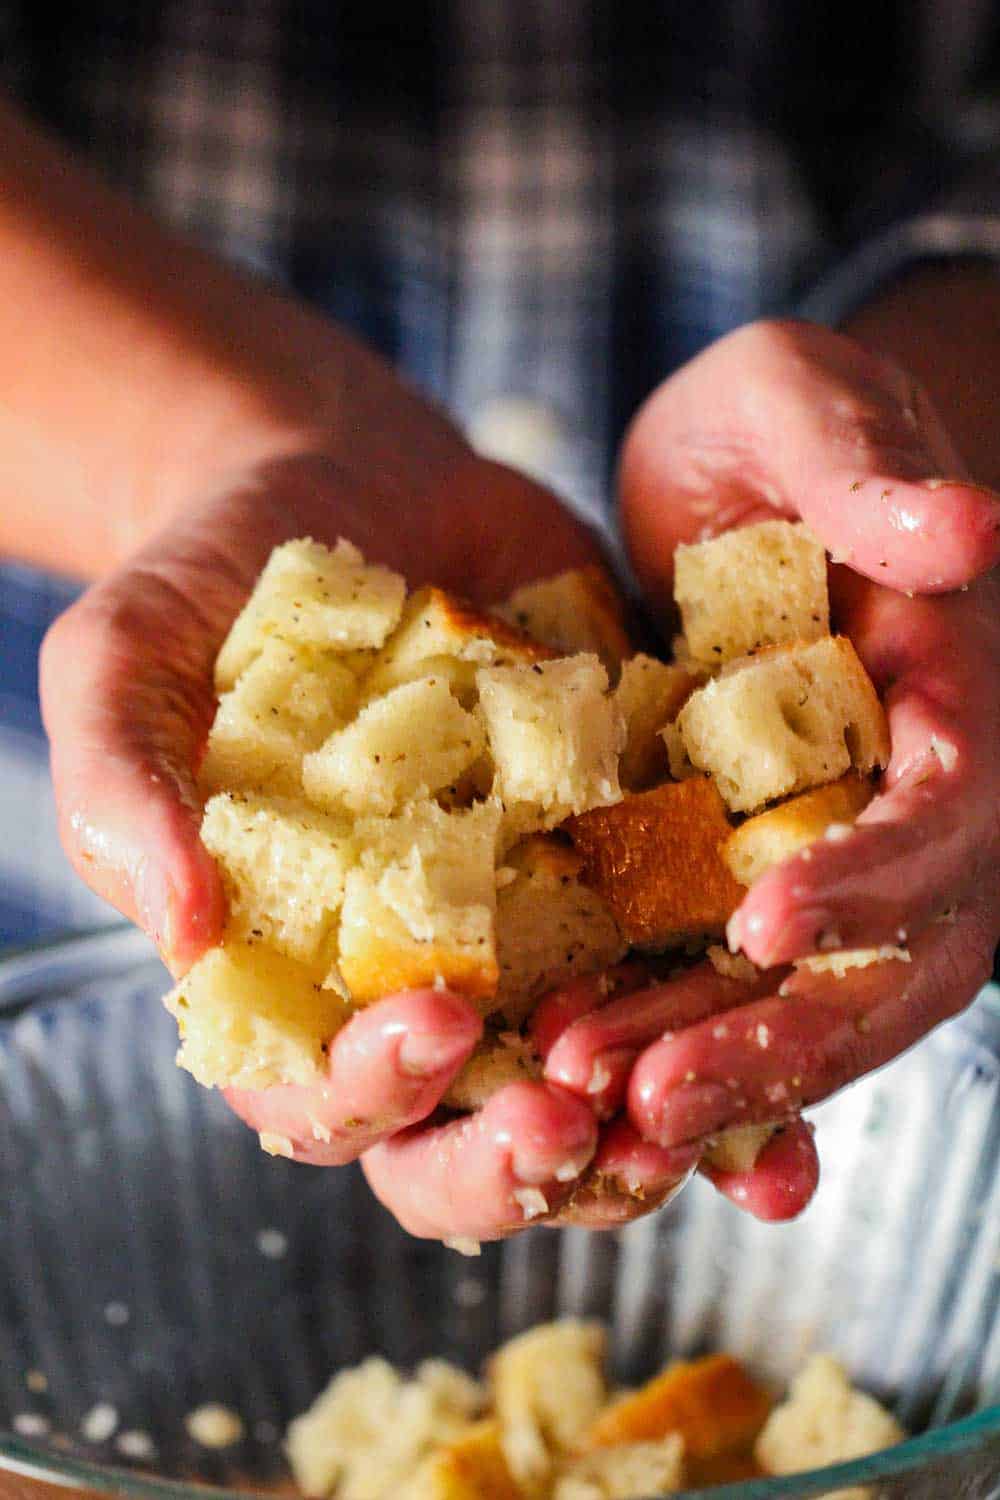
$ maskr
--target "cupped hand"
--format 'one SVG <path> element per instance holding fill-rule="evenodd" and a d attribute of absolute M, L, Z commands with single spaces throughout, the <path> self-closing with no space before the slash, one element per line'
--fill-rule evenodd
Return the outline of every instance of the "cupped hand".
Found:
<path fill-rule="evenodd" d="M 848 835 L 819 842 L 758 880 L 730 921 L 729 942 L 769 971 L 821 950 L 891 947 L 904 955 L 844 976 L 777 969 L 748 994 L 706 971 L 647 996 L 651 1025 L 629 1037 L 627 1095 L 630 1121 L 643 1139 L 668 1149 L 697 1143 L 731 1125 L 781 1120 L 888 1061 L 969 1003 L 989 976 L 1000 931 L 1000 771 L 995 752 L 1000 726 L 1000 579 L 990 572 L 1000 555 L 1000 496 L 969 481 L 924 392 L 894 366 L 845 338 L 803 323 L 756 324 L 718 343 L 658 390 L 636 419 L 623 451 L 621 485 L 624 527 L 640 580 L 667 619 L 674 547 L 766 516 L 802 517 L 843 565 L 830 569 L 835 626 L 850 636 L 886 703 L 893 753 L 877 795 Z M 570 1032 L 547 1071 L 550 1076 L 620 1043 L 606 1013 L 597 1013 L 574 1038 Z M 700 990 L 693 1011 L 684 1007 L 693 984 Z"/>

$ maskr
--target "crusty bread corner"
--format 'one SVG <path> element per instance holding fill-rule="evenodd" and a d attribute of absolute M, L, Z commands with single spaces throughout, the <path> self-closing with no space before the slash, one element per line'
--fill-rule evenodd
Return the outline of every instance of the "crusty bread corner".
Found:
<path fill-rule="evenodd" d="M 590 811 L 567 822 L 566 829 L 583 859 L 583 880 L 601 895 L 615 919 L 623 938 L 632 946 L 656 951 L 721 935 L 744 892 L 723 861 L 720 850 L 730 831 L 723 802 L 712 782 L 700 776 L 627 796 L 615 806 Z"/>
<path fill-rule="evenodd" d="M 852 766 L 864 775 L 887 764 L 890 750 L 888 726 L 879 698 L 851 642 L 844 637 L 825 637 L 815 641 L 773 647 L 729 663 L 717 677 L 691 695 L 675 720 L 685 752 L 693 766 L 711 775 L 732 812 L 754 812 L 767 803 L 841 778 Z"/>
<path fill-rule="evenodd" d="M 823 547 L 804 525 L 775 519 L 732 530 L 706 542 L 676 547 L 674 595 L 681 614 L 686 646 L 694 660 L 710 670 L 761 648 L 791 641 L 811 641 L 829 633 L 826 557 Z"/>
<path fill-rule="evenodd" d="M 616 679 L 624 661 L 633 653 L 624 602 L 611 576 L 600 565 L 590 565 L 520 587 L 497 612 L 532 638 L 554 648 L 561 654 L 593 653 L 599 657 L 612 680 Z"/>
<path fill-rule="evenodd" d="M 730 834 L 723 847 L 723 856 L 734 877 L 743 885 L 750 886 L 768 870 L 824 836 L 830 828 L 847 830 L 874 795 L 874 786 L 854 771 L 838 781 L 795 797 L 747 820 Z"/>

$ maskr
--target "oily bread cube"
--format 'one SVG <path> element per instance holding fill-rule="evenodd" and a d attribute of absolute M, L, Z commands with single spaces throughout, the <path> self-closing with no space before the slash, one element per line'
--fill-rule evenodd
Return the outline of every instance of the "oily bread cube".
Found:
<path fill-rule="evenodd" d="M 289 1425 L 286 1447 L 296 1484 L 306 1497 L 335 1497 L 339 1500 L 375 1500 L 378 1496 L 401 1495 L 416 1466 L 440 1445 L 460 1440 L 472 1431 L 484 1400 L 483 1388 L 460 1370 L 436 1359 L 422 1363 L 413 1379 L 406 1380 L 383 1359 L 371 1356 L 358 1366 L 338 1373 L 306 1412 Z"/>
<path fill-rule="evenodd" d="M 485 734 L 480 718 L 461 707 L 442 678 L 432 676 L 403 684 L 367 704 L 352 723 L 332 735 L 322 747 L 305 758 L 302 769 L 303 783 L 309 799 L 326 808 L 370 816 L 386 815 L 410 801 L 423 799 L 458 780 L 485 750 Z"/>
<path fill-rule="evenodd" d="M 444 658 L 453 662 L 454 686 L 475 693 L 475 669 L 490 664 L 543 660 L 557 653 L 528 637 L 498 616 L 487 614 L 463 600 L 432 586 L 414 592 L 406 601 L 399 624 L 376 657 L 362 680 L 362 691 L 368 699 L 436 669 Z"/>
<path fill-rule="evenodd" d="M 657 1441 L 629 1444 L 593 1452 L 570 1460 L 562 1469 L 552 1492 L 552 1500 L 634 1500 L 638 1496 L 660 1496 L 679 1491 L 685 1486 L 684 1442 L 678 1434 L 670 1434 Z"/>
<path fill-rule="evenodd" d="M 870 1396 L 853 1388 L 842 1366 L 828 1355 L 815 1355 L 792 1382 L 787 1400 L 773 1411 L 755 1446 L 755 1457 L 768 1474 L 781 1475 L 797 1473 L 856 1458 L 894 1446 L 907 1436 L 894 1417 Z M 870 1492 L 862 1488 L 837 1490 L 837 1500 L 867 1500 Z"/>
<path fill-rule="evenodd" d="M 322 986 L 315 971 L 253 939 L 228 938 L 223 944 L 209 950 L 165 998 L 166 1007 L 178 1022 L 181 1044 L 177 1060 L 204 1086 L 262 1089 L 280 1083 L 313 1084 L 323 1063 L 323 1048 L 349 1017 L 349 1009 L 338 995 Z"/>
<path fill-rule="evenodd" d="M 328 816 L 300 802 L 240 793 L 221 793 L 208 800 L 203 817 L 200 837 L 220 866 L 229 904 L 230 930 L 259 938 L 288 957 L 307 963 L 316 961 L 343 902 L 347 874 L 357 860 L 358 850 L 349 821 Z"/>
<path fill-rule="evenodd" d="M 300 790 L 302 755 L 322 744 L 334 730 L 346 723 L 355 710 L 359 690 L 353 674 L 332 652 L 269 639 L 232 688 L 221 696 L 199 772 L 199 784 L 204 796 L 219 790 L 258 789 L 293 795 Z"/>
<path fill-rule="evenodd" d="M 850 641 L 843 637 L 826 637 L 817 641 L 776 647 L 729 664 L 719 676 L 692 694 L 675 721 L 687 756 L 694 766 L 711 774 L 731 811 L 754 811 L 771 801 L 839 779 L 852 767 L 865 774 L 887 764 L 890 750 L 888 727 L 878 696 Z"/>
<path fill-rule="evenodd" d="M 479 1109 L 500 1089 L 512 1083 L 536 1080 L 542 1076 L 542 1063 L 530 1042 L 514 1030 L 487 1035 L 453 1081 L 443 1101 L 445 1105 L 456 1110 L 471 1111 Z"/>
<path fill-rule="evenodd" d="M 623 602 L 612 580 L 602 567 L 591 565 L 526 585 L 515 591 L 498 612 L 526 634 L 566 655 L 583 652 L 596 654 L 612 678 L 616 678 L 624 660 L 632 651 Z"/>
<path fill-rule="evenodd" d="M 489 748 L 496 770 L 495 792 L 504 804 L 509 828 L 525 833 L 553 827 L 570 814 L 618 801 L 621 794 L 618 779 L 618 759 L 626 739 L 621 714 L 608 692 L 607 673 L 595 655 L 582 655 L 543 662 L 483 668 L 477 675 L 481 711 L 485 719 Z"/>
<path fill-rule="evenodd" d="M 347 652 L 380 647 L 400 618 L 406 586 L 401 576 L 382 566 L 366 564 L 357 548 L 342 538 L 333 550 L 308 538 L 288 542 L 273 550 L 244 609 L 234 623 L 218 655 L 215 668 L 216 687 L 220 691 L 228 690 L 260 651 L 267 638 L 278 636 L 290 642 Z"/>
<path fill-rule="evenodd" d="M 503 1453 L 500 1428 L 496 1420 L 484 1419 L 470 1427 L 465 1433 L 440 1447 L 426 1458 L 408 1483 L 396 1493 L 396 1500 L 524 1500 L 524 1493 L 511 1474 Z"/>
<path fill-rule="evenodd" d="M 558 1459 L 576 1450 L 607 1399 L 604 1365 L 606 1338 L 602 1324 L 569 1318 L 537 1326 L 504 1344 L 490 1363 L 489 1380 L 494 1412 L 500 1423 L 505 1457 L 515 1479 L 528 1487 L 546 1482 Z"/>
<path fill-rule="evenodd" d="M 852 772 L 838 781 L 791 799 L 749 819 L 731 833 L 723 848 L 723 856 L 734 877 L 748 887 L 769 869 L 821 838 L 832 825 L 848 827 L 873 797 L 874 791 L 870 783 Z"/>
<path fill-rule="evenodd" d="M 674 719 L 689 695 L 704 679 L 704 674 L 696 675 L 680 665 L 664 663 L 641 652 L 624 662 L 614 698 L 626 726 L 626 741 L 619 765 L 619 775 L 622 788 L 632 791 L 643 790 L 666 779 L 669 766 L 663 731 Z"/>
<path fill-rule="evenodd" d="M 605 1407 L 587 1433 L 587 1447 L 607 1447 L 626 1442 L 653 1441 L 672 1433 L 681 1437 L 686 1455 L 701 1459 L 749 1449 L 760 1432 L 771 1409 L 770 1397 L 737 1360 L 726 1354 L 715 1354 L 690 1362 L 676 1362 L 640 1388 L 620 1396 Z"/>
<path fill-rule="evenodd" d="M 730 831 L 723 803 L 712 782 L 702 777 L 664 785 L 642 793 L 629 794 L 614 807 L 593 810 L 570 820 L 565 826 L 583 860 L 582 879 L 603 897 L 624 939 L 632 946 L 656 950 L 720 935 L 744 893 L 723 862 L 720 850 Z"/>
<path fill-rule="evenodd" d="M 829 611 L 825 552 L 821 544 L 803 524 L 774 519 L 735 530 L 703 543 L 676 547 L 674 595 L 682 617 L 686 647 L 696 661 L 711 669 L 768 645 L 817 639 L 829 632 Z"/>
<path fill-rule="evenodd" d="M 535 835 L 508 852 L 498 873 L 496 938 L 500 977 L 495 1006 L 511 1024 L 519 1024 L 531 1011 L 541 995 L 579 975 L 600 971 L 622 959 L 628 946 L 603 896 L 582 881 L 583 858 L 572 847 L 554 835 Z"/>
<path fill-rule="evenodd" d="M 366 1004 L 394 991 L 442 982 L 476 1000 L 491 998 L 497 987 L 498 969 L 494 937 L 495 889 L 495 853 L 501 814 L 498 804 L 488 801 L 465 810 L 446 811 L 431 802 L 414 804 L 396 818 L 359 820 L 354 829 L 362 851 L 360 865 L 348 874 L 339 930 L 339 972 L 355 1004 Z"/>

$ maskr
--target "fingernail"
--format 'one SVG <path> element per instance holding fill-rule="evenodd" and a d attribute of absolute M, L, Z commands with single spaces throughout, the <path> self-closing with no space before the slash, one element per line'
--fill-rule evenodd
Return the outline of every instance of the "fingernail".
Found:
<path fill-rule="evenodd" d="M 672 1145 L 695 1140 L 715 1132 L 732 1123 L 737 1111 L 737 1104 L 732 1092 L 723 1086 L 709 1083 L 684 1083 L 666 1093 L 661 1110 L 659 1145 Z"/>
<path fill-rule="evenodd" d="M 475 1043 L 475 1033 L 471 1030 L 467 1033 L 443 1033 L 408 1031 L 401 1041 L 397 1055 L 399 1070 L 411 1077 L 429 1077 L 458 1067 L 466 1060 Z"/>

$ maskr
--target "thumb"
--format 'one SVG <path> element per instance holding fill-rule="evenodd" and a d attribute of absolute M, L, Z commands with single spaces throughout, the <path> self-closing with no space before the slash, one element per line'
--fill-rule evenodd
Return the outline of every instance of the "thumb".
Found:
<path fill-rule="evenodd" d="M 639 578 L 658 604 L 669 602 L 674 548 L 749 522 L 776 516 L 804 519 L 835 559 L 880 583 L 909 592 L 942 592 L 965 585 L 1000 561 L 1000 495 L 967 479 L 960 459 L 922 387 L 891 362 L 822 327 L 798 322 L 763 322 L 746 327 L 718 342 L 660 387 L 640 410 L 624 442 L 619 474 L 623 526 Z"/>

